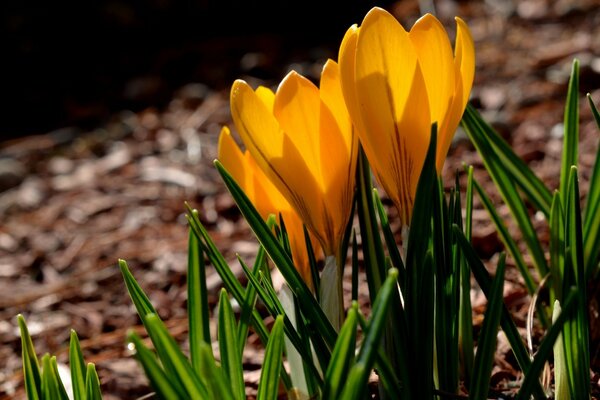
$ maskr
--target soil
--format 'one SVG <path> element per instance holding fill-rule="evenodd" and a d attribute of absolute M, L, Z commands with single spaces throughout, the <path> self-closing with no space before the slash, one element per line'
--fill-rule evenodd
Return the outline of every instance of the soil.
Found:
<path fill-rule="evenodd" d="M 326 57 L 336 58 L 337 44 L 289 42 L 280 35 L 264 34 L 249 37 L 215 37 L 172 57 L 193 57 L 200 50 L 212 49 L 217 59 L 196 58 L 197 66 L 207 73 L 184 75 L 162 92 L 168 101 L 149 101 L 117 110 L 112 102 L 84 124 L 75 117 L 46 127 L 44 133 L 7 139 L 0 144 L 0 399 L 24 399 L 17 314 L 24 314 L 38 354 L 52 353 L 66 366 L 70 328 L 77 330 L 86 361 L 96 363 L 105 399 L 136 399 L 153 392 L 128 347 L 124 337 L 131 328 L 143 333 L 116 263 L 124 258 L 176 339 L 186 348 L 187 328 L 185 279 L 188 231 L 185 218 L 185 201 L 199 210 L 203 223 L 239 278 L 244 275 L 235 260 L 236 253 L 251 261 L 258 247 L 213 166 L 218 135 L 222 125 L 232 126 L 228 101 L 228 84 L 214 84 L 241 77 L 254 84 L 275 85 L 291 67 L 315 80 Z M 584 95 L 589 92 L 596 105 L 600 104 L 600 4 L 595 0 L 452 1 L 435 1 L 437 15 L 454 37 L 454 15 L 462 16 L 472 30 L 476 48 L 476 73 L 471 102 L 550 188 L 557 188 L 562 148 L 562 118 L 569 75 L 574 57 L 580 61 L 580 176 L 583 196 L 598 148 L 598 131 Z M 518 234 L 479 157 L 463 132 L 459 130 L 447 159 L 443 177 L 449 186 L 464 164 L 473 166 L 478 180 L 497 205 L 497 209 L 517 239 Z M 476 197 L 472 241 L 491 272 L 502 247 L 487 214 Z M 521 376 L 501 335 L 492 378 L 493 398 L 511 398 Z M 530 299 L 509 257 L 504 299 L 523 335 Z M 248 397 L 255 395 L 262 354 L 258 339 L 251 334 L 244 355 Z M 421 15 L 417 1 L 403 1 L 386 5 L 407 28 Z M 475 329 L 479 330 L 486 300 L 474 284 L 472 294 Z M 215 307 L 221 281 L 210 266 L 207 278 L 211 307 Z M 136 81 L 141 92 L 152 93 L 155 82 L 145 74 Z M 600 374 L 596 353 L 592 354 L 594 391 Z M 543 219 L 533 218 L 542 238 L 547 227 Z M 536 326 L 533 337 L 540 339 L 544 332 Z M 361 295 L 361 305 L 368 306 L 367 295 Z M 343 25 L 360 22 L 361 15 Z M 155 76 L 163 72 L 157 62 Z M 342 38 L 345 27 L 336 36 Z"/>

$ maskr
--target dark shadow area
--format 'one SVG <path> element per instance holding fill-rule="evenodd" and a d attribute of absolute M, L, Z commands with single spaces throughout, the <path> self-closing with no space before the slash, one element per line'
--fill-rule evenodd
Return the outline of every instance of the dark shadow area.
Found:
<path fill-rule="evenodd" d="M 215 90 L 227 89 L 233 80 L 243 73 L 265 79 L 280 79 L 288 63 L 326 57 L 336 57 L 338 45 L 350 21 L 359 23 L 364 15 L 375 3 L 368 1 L 325 2 L 313 0 L 301 2 L 272 1 L 178 1 L 170 0 L 124 1 L 115 0 L 102 2 L 70 1 L 49 2 L 7 1 L 1 4 L 1 32 L 5 45 L 3 53 L 4 74 L 3 95 L 8 107 L 4 109 L 0 132 L 2 139 L 44 132 L 66 126 L 76 126 L 85 129 L 95 126 L 114 112 L 124 109 L 136 111 L 149 106 L 162 107 L 168 102 L 174 90 L 189 82 L 200 82 Z M 387 2 L 378 2 L 384 8 Z"/>

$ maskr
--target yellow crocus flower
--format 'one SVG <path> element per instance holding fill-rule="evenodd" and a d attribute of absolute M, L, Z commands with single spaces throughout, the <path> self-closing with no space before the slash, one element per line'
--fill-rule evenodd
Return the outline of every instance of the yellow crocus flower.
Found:
<path fill-rule="evenodd" d="M 376 6 L 368 12 L 360 26 L 354 25 L 346 32 L 339 51 L 339 60 L 342 78 L 342 87 L 347 106 L 365 152 L 378 181 L 396 205 L 404 225 L 409 225 L 417 185 L 429 142 L 432 123 L 437 122 L 438 130 L 436 156 L 437 171 L 441 171 L 455 131 L 459 123 L 467 103 L 474 78 L 475 62 L 473 39 L 465 22 L 457 17 L 457 31 L 454 53 L 443 25 L 430 13 L 420 18 L 408 33 L 392 14 Z"/>
<path fill-rule="evenodd" d="M 341 88 L 339 65 L 330 59 L 323 68 L 319 87 L 295 71 L 291 71 L 281 82 L 276 93 L 264 87 L 253 90 L 244 80 L 236 80 L 232 86 L 230 99 L 233 121 L 245 145 L 264 172 L 297 212 L 308 229 L 318 239 L 326 256 L 337 257 L 344 232 L 351 210 L 354 188 L 357 141 L 345 104 Z"/>
<path fill-rule="evenodd" d="M 248 151 L 242 152 L 238 145 L 232 136 L 228 127 L 224 126 L 221 131 L 218 144 L 218 159 L 232 176 L 256 208 L 265 221 L 272 214 L 282 217 L 285 224 L 294 263 L 306 283 L 312 288 L 312 280 L 309 261 L 304 237 L 303 224 L 301 219 L 285 198 L 261 170 L 254 159 Z M 315 247 L 316 240 L 311 236 L 311 241 L 317 257 L 320 257 L 319 247 Z"/>

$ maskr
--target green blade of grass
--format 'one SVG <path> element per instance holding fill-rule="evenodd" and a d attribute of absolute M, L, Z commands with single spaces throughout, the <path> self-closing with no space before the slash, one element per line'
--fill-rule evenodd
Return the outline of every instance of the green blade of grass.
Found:
<path fill-rule="evenodd" d="M 245 346 L 251 320 L 257 299 L 257 294 L 253 285 L 249 285 L 246 289 L 244 300 L 240 305 L 241 310 L 238 325 L 238 343 L 241 353 Z M 266 258 L 266 254 L 263 247 L 261 246 L 258 251 L 253 268 L 252 274 L 257 274 L 260 269 L 265 265 Z"/>
<path fill-rule="evenodd" d="M 313 324 L 325 341 L 331 350 L 334 346 L 337 335 L 335 331 L 306 284 L 294 266 L 292 260 L 279 243 L 245 194 L 219 161 L 215 160 L 215 164 L 225 183 L 242 214 L 252 229 L 255 235 L 282 274 L 294 294 L 300 301 L 303 313 L 308 320 Z"/>
<path fill-rule="evenodd" d="M 392 264 L 399 271 L 399 282 L 405 282 L 405 269 L 400 252 L 390 225 L 388 217 L 380 198 L 376 189 L 373 189 L 373 201 L 377 211 L 381 227 Z"/>
<path fill-rule="evenodd" d="M 25 389 L 29 400 L 36 400 L 40 398 L 40 395 L 42 386 L 40 368 L 38 359 L 36 355 L 34 346 L 24 318 L 22 314 L 18 314 L 17 319 L 20 330 L 22 349 L 22 360 Z"/>
<path fill-rule="evenodd" d="M 188 360 L 184 355 L 172 336 L 170 334 L 162 321 L 157 314 L 148 314 L 145 318 L 147 324 L 146 329 L 150 336 L 161 361 L 170 377 L 178 379 L 190 398 L 202 398 L 207 395 L 207 383 L 201 380 L 201 377 L 196 374 Z"/>
<path fill-rule="evenodd" d="M 232 392 L 232 389 L 230 384 L 223 373 L 223 370 L 217 365 L 210 345 L 201 341 L 200 346 L 200 353 L 203 372 L 203 377 L 207 385 L 208 395 L 207 399 L 234 400 L 235 398 Z"/>
<path fill-rule="evenodd" d="M 246 294 L 244 289 L 232 272 L 223 256 L 219 251 L 205 228 L 200 221 L 197 210 L 193 210 L 186 202 L 187 211 L 186 217 L 193 232 L 201 242 L 205 253 L 213 266 L 221 278 L 226 289 L 236 300 L 240 304 L 244 304 Z M 263 344 L 267 342 L 268 333 L 263 320 L 257 310 L 253 308 L 251 320 L 255 331 Z"/>
<path fill-rule="evenodd" d="M 460 281 L 458 262 L 452 245 L 451 230 L 451 223 L 456 220 L 456 208 L 461 206 L 456 203 L 456 195 L 453 187 L 447 202 L 441 178 L 438 182 L 435 192 L 433 212 L 433 253 L 435 257 L 435 312 L 435 331 L 434 338 L 435 342 L 436 360 L 434 373 L 437 377 L 437 388 L 442 391 L 450 393 L 457 393 L 459 380 L 458 373 L 459 368 L 458 345 L 458 312 Z M 462 220 L 455 223 L 462 225 Z M 462 219 L 459 209 L 458 217 Z"/>
<path fill-rule="evenodd" d="M 589 374 L 590 367 L 589 350 L 589 329 L 587 299 L 587 280 L 584 272 L 583 255 L 583 247 L 580 204 L 579 189 L 577 173 L 577 167 L 572 166 L 570 170 L 567 198 L 565 225 L 565 240 L 566 244 L 565 261 L 565 285 L 575 286 L 577 288 L 578 304 L 575 317 L 568 320 L 563 331 L 565 347 L 565 356 L 570 379 L 569 380 L 571 391 L 573 397 L 588 399 L 591 393 Z M 563 292 L 569 289 L 565 286 Z"/>
<path fill-rule="evenodd" d="M 486 400 L 488 397 L 489 386 L 491 378 L 491 374 L 497 342 L 497 333 L 503 307 L 504 307 L 503 297 L 505 262 L 505 253 L 501 253 L 499 261 L 497 266 L 496 275 L 493 281 L 488 298 L 488 304 L 485 312 L 483 324 L 474 361 L 474 373 L 469 392 L 469 398 L 473 400 Z"/>
<path fill-rule="evenodd" d="M 566 204 L 568 186 L 571 167 L 578 165 L 579 126 L 579 62 L 576 58 L 573 62 L 570 77 L 564 114 L 564 126 L 563 147 L 560 176 L 560 183 L 559 190 L 561 194 L 562 203 Z"/>
<path fill-rule="evenodd" d="M 238 346 L 237 335 L 237 330 L 235 317 L 226 289 L 221 289 L 219 299 L 218 336 L 221 364 L 226 376 L 229 378 L 230 385 L 235 399 L 241 400 L 245 400 L 245 384 L 243 374 L 242 354 Z"/>
<path fill-rule="evenodd" d="M 187 303 L 188 313 L 190 356 L 193 368 L 199 375 L 200 371 L 200 364 L 199 360 L 200 356 L 198 347 L 200 342 L 211 343 L 209 318 L 208 295 L 206 285 L 206 270 L 204 260 L 204 256 L 199 241 L 190 229 L 188 243 L 188 256 L 187 289 L 188 299 Z"/>
<path fill-rule="evenodd" d="M 362 343 L 355 365 L 351 368 L 341 395 L 340 399 L 360 399 L 364 398 L 366 392 L 368 377 L 375 363 L 388 316 L 388 312 L 393 291 L 397 289 L 397 283 L 398 271 L 393 268 L 388 271 L 388 276 L 381 288 L 373 305 L 371 318 L 369 326 Z"/>
<path fill-rule="evenodd" d="M 532 257 L 534 265 L 540 277 L 544 277 L 548 272 L 548 267 L 545 259 L 545 255 L 537 234 L 530 219 L 528 210 L 517 190 L 516 184 L 520 184 L 522 189 L 527 193 L 523 182 L 519 181 L 508 169 L 509 163 L 503 161 L 497 148 L 492 145 L 483 135 L 482 122 L 476 119 L 476 112 L 468 107 L 463 117 L 464 127 L 484 162 L 486 168 L 501 195 L 502 199 L 508 206 L 514 219 L 522 233 L 523 239 Z M 541 210 L 548 218 L 550 210 L 551 197 L 548 192 L 548 205 Z"/>
<path fill-rule="evenodd" d="M 357 312 L 358 314 L 357 305 L 349 309 L 346 320 L 341 329 L 332 354 L 332 360 L 329 365 L 325 374 L 324 385 L 322 394 L 322 398 L 327 399 L 337 399 L 340 393 L 347 375 L 354 363 L 356 347 L 356 341 L 358 321 Z"/>
<path fill-rule="evenodd" d="M 71 329 L 70 337 L 69 358 L 71 377 L 71 385 L 73 390 L 74 400 L 85 400 L 85 394 L 86 368 L 78 337 L 75 331 Z"/>
<path fill-rule="evenodd" d="M 437 124 L 432 124 L 431 137 L 428 150 L 417 186 L 406 252 L 406 283 L 403 289 L 405 304 L 410 356 L 412 382 L 422 398 L 433 398 L 433 334 L 434 315 L 433 294 L 435 290 L 433 276 L 434 264 L 433 255 L 430 251 L 432 236 L 433 203 L 430 199 L 435 198 L 438 184 L 436 165 Z"/>
<path fill-rule="evenodd" d="M 381 347 L 377 354 L 376 365 L 376 370 L 383 385 L 383 388 L 390 398 L 411 398 L 408 394 L 410 391 L 410 379 L 408 371 L 410 367 L 406 361 L 405 355 L 398 364 L 401 368 L 395 370 L 387 354 Z M 361 328 L 364 332 L 368 331 L 368 323 L 362 313 L 358 310 L 358 322 Z M 406 349 L 403 347 L 401 354 L 406 354 Z M 353 307 L 359 306 L 357 302 L 353 302 Z"/>
<path fill-rule="evenodd" d="M 553 198 L 550 219 L 550 240 L 549 244 L 550 258 L 550 271 L 552 278 L 551 302 L 556 299 L 563 301 L 563 280 L 565 264 L 564 255 L 565 257 L 565 226 L 563 210 L 560 198 L 560 193 L 556 191 Z"/>
<path fill-rule="evenodd" d="M 272 285 L 261 285 L 259 278 L 262 274 L 262 271 L 258 271 L 259 277 L 254 276 L 249 270 L 246 264 L 238 256 L 238 260 L 248 279 L 249 283 L 253 286 L 262 302 L 264 303 L 269 313 L 275 318 L 279 316 L 284 316 L 284 330 L 285 334 L 296 349 L 300 354 L 305 363 L 309 368 L 314 377 L 321 376 L 312 361 L 312 356 L 309 349 L 304 344 L 304 342 L 286 314 L 284 309 L 274 291 L 269 291 L 268 288 L 272 289 Z M 284 369 L 283 371 L 284 377 L 283 379 L 287 386 L 291 386 L 291 382 Z M 327 365 L 325 360 L 323 360 L 323 365 Z"/>
<path fill-rule="evenodd" d="M 277 400 L 279 392 L 279 378 L 282 366 L 282 354 L 284 345 L 283 334 L 283 316 L 277 316 L 269 338 L 265 352 L 264 361 L 259 382 L 257 396 L 257 400 Z"/>
<path fill-rule="evenodd" d="M 358 248 L 358 244 L 356 238 L 356 233 L 357 232 L 353 231 L 352 240 L 352 253 L 351 264 L 352 268 L 351 283 L 352 281 L 351 297 L 352 301 L 356 301 L 358 299 L 359 279 L 358 280 L 359 275 Z"/>
<path fill-rule="evenodd" d="M 472 105 L 468 104 L 461 123 L 471 140 L 475 145 L 480 155 L 486 164 L 486 168 L 491 158 L 497 158 L 497 163 L 511 178 L 524 193 L 532 204 L 548 218 L 550 210 L 551 200 L 552 196 L 550 191 L 539 177 L 537 177 L 525 162 L 519 157 L 515 153 L 509 144 L 486 122 Z M 479 148 L 479 144 L 485 144 L 484 148 Z M 493 153 L 487 153 L 490 149 Z"/>
<path fill-rule="evenodd" d="M 532 295 L 536 290 L 537 285 L 535 283 L 528 266 L 525 262 L 520 249 L 505 225 L 502 219 L 496 210 L 496 206 L 494 205 L 481 186 L 474 178 L 473 180 L 473 184 L 483 204 L 491 218 L 501 239 L 509 253 L 513 258 L 524 280 L 525 286 L 529 294 Z"/>
<path fill-rule="evenodd" d="M 134 345 L 135 349 L 135 356 L 138 360 L 144 370 L 145 374 L 153 388 L 157 393 L 161 399 L 174 400 L 185 398 L 186 393 L 180 390 L 180 385 L 173 385 L 173 379 L 170 379 L 160 365 L 154 354 L 144 345 L 140 337 L 134 332 L 132 331 L 128 333 L 128 341 Z"/>
<path fill-rule="evenodd" d="M 124 260 L 119 260 L 119 267 L 130 297 L 145 328 L 149 335 L 168 376 L 174 378 L 174 381 L 181 385 L 181 389 L 192 388 L 196 386 L 191 382 L 193 379 L 186 379 L 178 370 L 177 365 L 182 366 L 181 358 L 185 358 L 180 349 L 177 356 L 172 359 L 173 355 L 168 351 L 166 346 L 161 345 L 161 333 L 163 329 L 160 328 L 155 330 L 148 321 L 148 315 L 158 315 L 151 302 L 135 279 L 129 268 Z M 192 375 L 196 377 L 195 373 L 191 374 L 186 374 L 188 378 Z"/>
<path fill-rule="evenodd" d="M 460 228 L 455 225 L 453 229 L 456 238 L 476 280 L 486 297 L 489 298 L 491 292 L 492 280 L 481 260 L 477 255 L 471 244 L 465 237 Z M 528 352 L 513 320 L 508 309 L 503 305 L 500 324 L 505 334 L 517 361 L 522 371 L 526 374 L 531 364 Z M 541 398 L 545 398 L 544 391 L 539 382 L 534 389 L 535 395 Z"/>
<path fill-rule="evenodd" d="M 100 383 L 94 363 L 88 363 L 86 373 L 86 400 L 102 400 L 102 396 L 100 388 Z"/>
<path fill-rule="evenodd" d="M 357 165 L 357 210 L 359 221 L 361 244 L 370 299 L 373 302 L 385 278 L 385 256 L 377 224 L 376 215 L 373 202 L 371 172 L 367 158 L 361 145 L 359 147 Z"/>
<path fill-rule="evenodd" d="M 472 308 L 470 295 L 471 289 L 470 270 L 453 233 L 453 240 L 456 247 L 456 252 L 460 253 L 460 295 L 459 318 L 459 346 L 460 368 L 462 377 L 467 387 L 470 383 L 473 369 L 474 356 L 473 333 Z M 471 165 L 467 170 L 466 204 L 465 209 L 465 235 L 470 241 L 472 228 L 473 196 L 473 168 Z"/>
<path fill-rule="evenodd" d="M 42 399 L 70 400 L 63 385 L 59 375 L 56 357 L 45 354 L 42 359 Z"/>
<path fill-rule="evenodd" d="M 584 255 L 586 276 L 591 277 L 596 276 L 600 259 L 600 248 L 597 244 L 600 240 L 600 145 L 597 150 L 594 164 L 589 184 L 589 190 L 586 201 L 584 224 L 583 230 L 584 248 Z M 587 96 L 590 107 L 598 127 L 600 130 L 600 113 L 594 104 L 590 94 L 588 92 Z"/>

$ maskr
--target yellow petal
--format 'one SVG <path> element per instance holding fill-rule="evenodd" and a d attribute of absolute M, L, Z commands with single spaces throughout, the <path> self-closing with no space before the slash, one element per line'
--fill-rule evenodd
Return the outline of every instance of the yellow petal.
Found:
<path fill-rule="evenodd" d="M 330 213 L 329 217 L 332 221 L 331 227 L 337 230 L 329 232 L 329 237 L 334 241 L 342 236 L 351 207 L 353 194 L 356 158 L 358 144 L 352 128 L 352 124 L 343 97 L 340 79 L 340 70 L 338 64 L 329 59 L 324 66 L 321 76 L 320 87 L 321 104 L 320 113 L 320 150 L 321 168 L 326 191 L 325 197 L 329 202 L 327 209 Z"/>
<path fill-rule="evenodd" d="M 279 123 L 263 101 L 250 87 L 246 82 L 237 79 L 232 87 L 230 100 L 233 120 L 246 146 L 260 167 L 270 180 L 295 208 L 303 220 L 315 233 L 323 231 L 321 218 L 323 214 L 323 194 L 310 167 L 306 164 L 306 160 L 293 143 L 291 138 L 280 129 Z M 324 238 L 318 237 L 321 242 Z"/>
<path fill-rule="evenodd" d="M 263 102 L 267 108 L 268 110 L 272 111 L 273 109 L 274 102 L 275 98 L 275 94 L 272 90 L 268 88 L 263 86 L 259 86 L 256 90 L 256 94 Z"/>
<path fill-rule="evenodd" d="M 457 34 L 456 38 L 454 66 L 453 70 L 456 77 L 455 94 L 447 115 L 446 120 L 442 128 L 443 132 L 438 143 L 437 162 L 437 168 L 440 173 L 447 154 L 449 149 L 455 132 L 461 119 L 469 97 L 473 81 L 475 68 L 474 53 L 474 46 L 472 38 L 468 28 L 462 19 L 457 17 Z"/>
<path fill-rule="evenodd" d="M 365 131 L 365 126 L 360 109 L 360 104 L 356 92 L 355 75 L 356 49 L 360 28 L 353 24 L 347 31 L 342 41 L 338 56 L 340 70 L 341 82 L 345 103 L 355 128 L 360 131 Z"/>
<path fill-rule="evenodd" d="M 247 178 L 247 169 L 245 163 L 244 156 L 242 152 L 232 136 L 228 127 L 223 126 L 219 137 L 218 146 L 218 158 L 223 165 L 242 189 L 252 200 L 253 190 Z"/>
<path fill-rule="evenodd" d="M 282 81 L 277 90 L 273 107 L 273 112 L 279 123 L 281 128 L 304 159 L 306 164 L 322 186 L 320 169 L 319 144 L 319 107 L 320 101 L 319 90 L 311 81 L 292 70 Z"/>
<path fill-rule="evenodd" d="M 475 51 L 473 39 L 467 24 L 460 18 L 456 16 L 457 30 L 455 49 L 455 62 L 459 68 L 462 79 L 462 105 L 463 111 L 468 101 L 474 78 L 475 70 Z"/>
<path fill-rule="evenodd" d="M 365 124 L 367 128 L 359 133 L 366 152 L 384 189 L 397 205 L 406 224 L 412 211 L 412 204 L 416 187 L 429 141 L 431 121 L 428 100 L 424 79 L 417 61 L 417 54 L 407 32 L 391 14 L 381 8 L 374 8 L 366 16 L 361 27 L 357 43 L 355 76 L 356 88 Z"/>
<path fill-rule="evenodd" d="M 453 136 L 455 127 L 451 132 L 447 127 L 447 116 L 455 94 L 456 82 L 456 76 L 452 48 L 446 32 L 441 23 L 432 14 L 426 14 L 418 20 L 410 31 L 409 36 L 414 45 L 426 85 L 432 122 L 438 122 L 438 136 L 437 157 L 440 167 L 446 154 L 441 149 L 447 148 Z"/>

